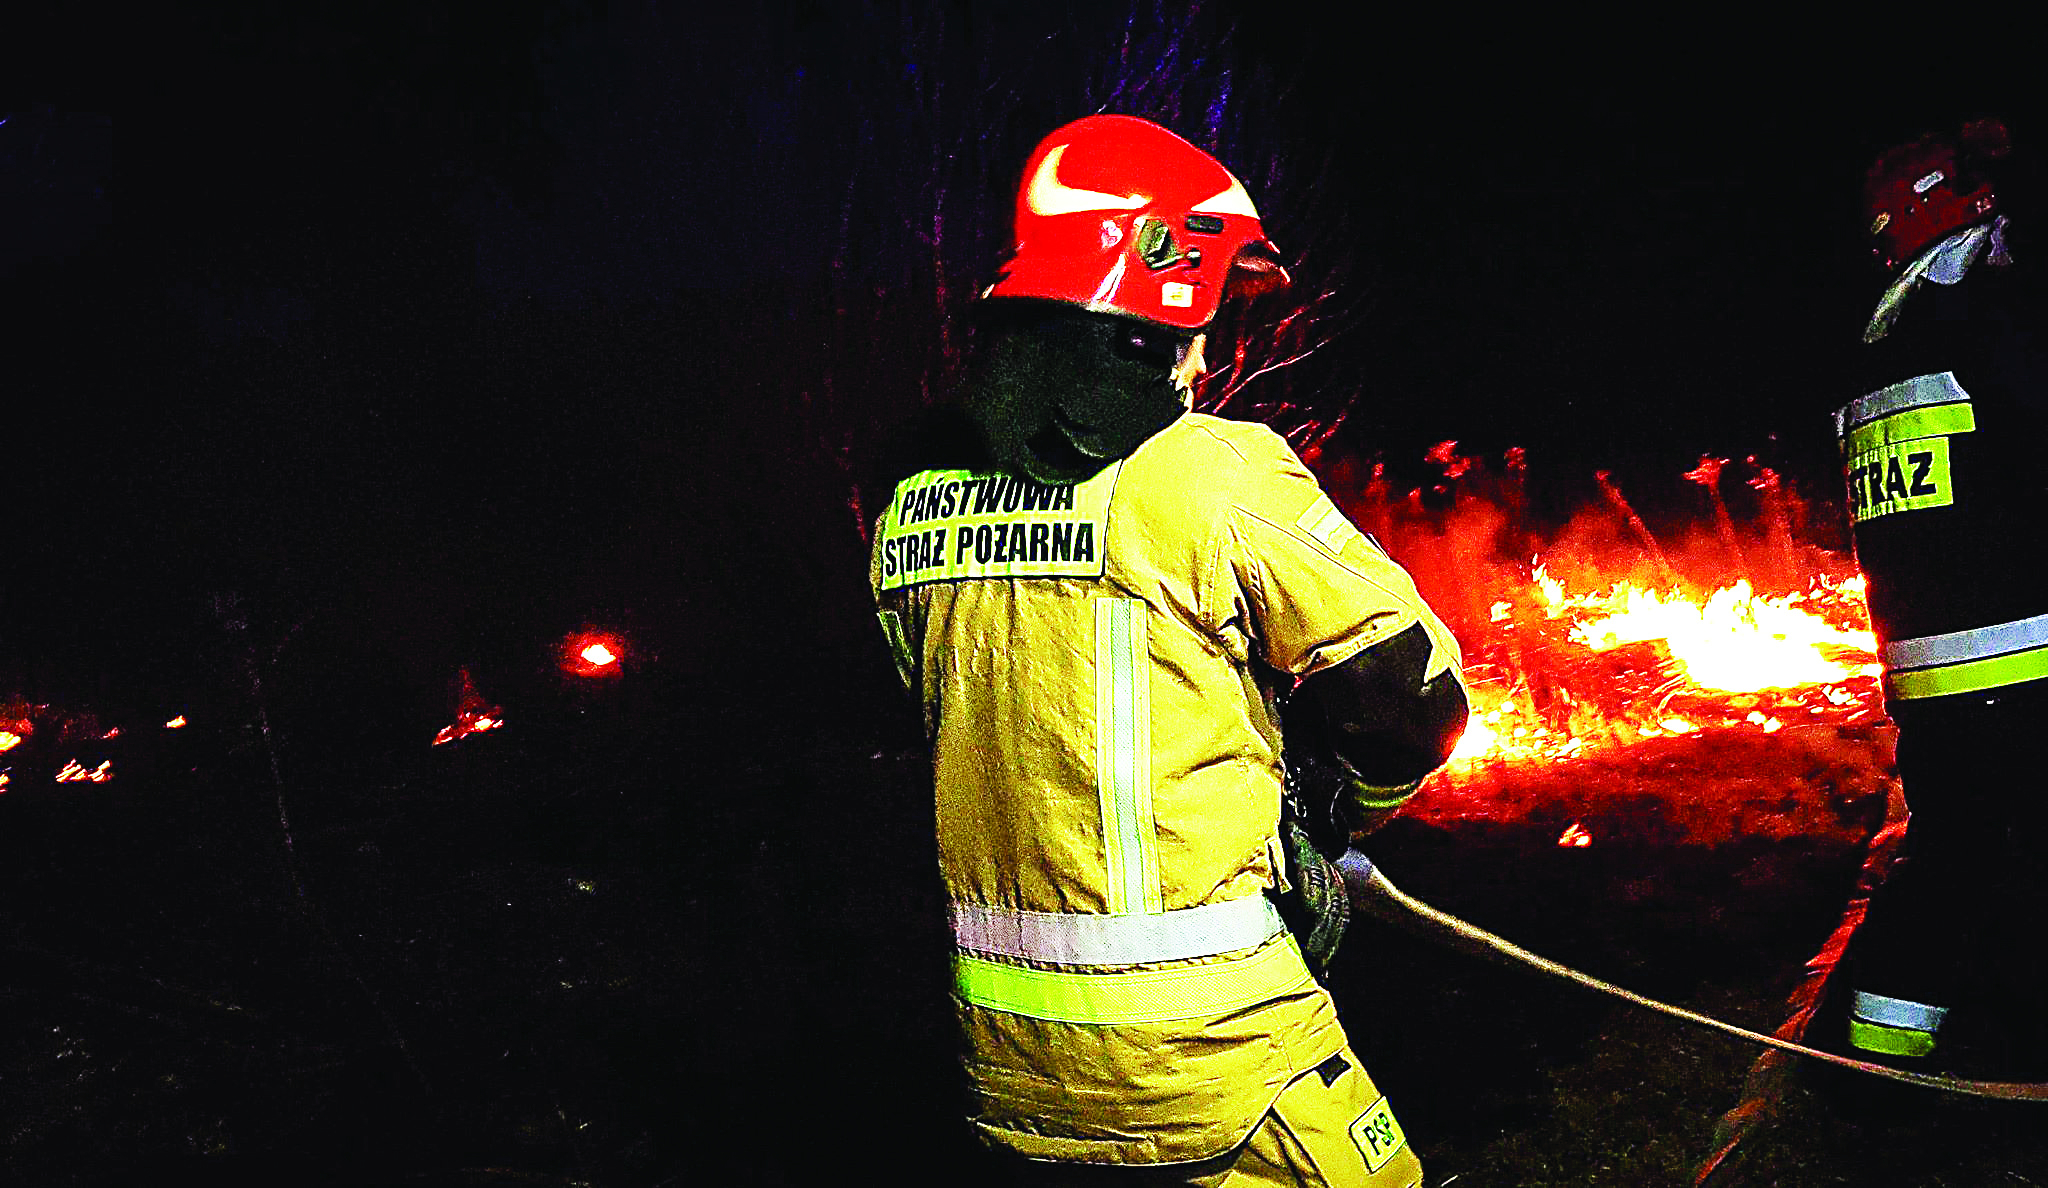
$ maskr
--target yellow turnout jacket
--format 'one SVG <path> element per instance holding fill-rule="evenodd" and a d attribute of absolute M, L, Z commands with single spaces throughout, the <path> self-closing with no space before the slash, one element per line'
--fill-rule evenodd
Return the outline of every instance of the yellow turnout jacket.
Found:
<path fill-rule="evenodd" d="M 926 471 L 899 483 L 877 529 L 870 572 L 883 624 L 934 745 L 939 858 L 956 940 L 955 999 L 979 1103 L 974 1122 L 988 1141 L 1040 1159 L 1152 1164 L 1202 1159 L 1228 1150 L 1254 1128 L 1284 1086 L 1346 1045 L 1330 997 L 1312 978 L 1265 892 L 1285 886 L 1278 832 L 1283 775 L 1280 732 L 1255 674 L 1261 666 L 1298 677 L 1342 662 L 1420 621 L 1434 641 L 1428 676 L 1459 669 L 1458 646 L 1401 569 L 1337 510 L 1283 439 L 1263 426 L 1189 413 L 1086 482 L 1054 487 L 994 472 Z"/>

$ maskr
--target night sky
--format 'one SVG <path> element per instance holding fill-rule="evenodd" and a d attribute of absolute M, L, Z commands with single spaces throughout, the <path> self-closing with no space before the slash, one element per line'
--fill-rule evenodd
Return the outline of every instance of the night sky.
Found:
<path fill-rule="evenodd" d="M 1308 292 L 1329 292 L 1331 342 L 1242 394 L 1311 417 L 1350 411 L 1324 459 L 1377 456 L 1416 482 L 1424 449 L 1448 438 L 1481 455 L 1525 445 L 1543 506 L 1561 513 L 1592 495 L 1592 471 L 1606 467 L 1654 513 L 1693 508 L 1678 475 L 1705 453 L 1763 456 L 1823 498 L 1832 491 L 1825 413 L 1841 401 L 1840 362 L 1879 287 L 1858 256 L 1852 192 L 1861 162 L 1887 140 L 2017 96 L 2025 72 L 1954 59 L 1878 69 L 1869 47 L 1789 44 L 1784 29 L 1612 26 L 1579 32 L 1323 18 L 1309 5 L 974 7 L 915 1 L 897 5 L 400 5 L 215 9 L 149 39 L 166 86 L 123 107 L 117 157 L 109 97 L 76 80 L 0 112 L 11 283 L 29 298 L 30 367 L 6 390 L 11 411 L 55 412 L 52 437 L 11 441 L 14 542 L 0 588 L 0 688 L 114 710 L 203 697 L 231 594 L 304 715 L 339 708 L 363 738 L 436 719 L 457 666 L 514 690 L 559 633 L 590 621 L 632 630 L 651 671 L 720 705 L 829 704 L 877 677 L 853 487 L 891 423 L 944 389 L 961 356 L 956 317 L 998 260 L 1018 168 L 1034 142 L 1056 124 L 1099 109 L 1151 116 L 1215 150 L 1246 179 Z"/>

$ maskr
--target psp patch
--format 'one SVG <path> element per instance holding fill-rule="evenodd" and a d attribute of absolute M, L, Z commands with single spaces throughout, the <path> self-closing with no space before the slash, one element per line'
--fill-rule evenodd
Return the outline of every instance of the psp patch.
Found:
<path fill-rule="evenodd" d="M 1350 1136 L 1364 1159 L 1369 1173 L 1376 1173 L 1388 1164 L 1405 1143 L 1405 1135 L 1393 1115 L 1386 1099 L 1384 1095 L 1352 1123 L 1349 1129 Z"/>
<path fill-rule="evenodd" d="M 921 472 L 900 483 L 879 528 L 880 590 L 888 590 L 940 581 L 979 578 L 1052 577 L 1100 577 L 1105 571 L 1108 509 L 1121 462 L 1077 484 L 1043 484 L 1008 475 L 955 470 Z"/>

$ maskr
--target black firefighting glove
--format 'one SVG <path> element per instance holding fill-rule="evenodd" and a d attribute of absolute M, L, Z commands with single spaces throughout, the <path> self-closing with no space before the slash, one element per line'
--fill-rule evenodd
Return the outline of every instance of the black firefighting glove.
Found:
<path fill-rule="evenodd" d="M 1283 819 L 1281 836 L 1287 860 L 1290 889 L 1275 900 L 1279 913 L 1301 949 L 1306 963 L 1319 981 L 1327 982 L 1333 961 L 1349 922 L 1350 904 L 1341 873 L 1314 845 L 1300 824 Z"/>

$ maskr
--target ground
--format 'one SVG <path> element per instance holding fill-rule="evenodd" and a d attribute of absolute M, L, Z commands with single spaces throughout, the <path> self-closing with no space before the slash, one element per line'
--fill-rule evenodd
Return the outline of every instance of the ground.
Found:
<path fill-rule="evenodd" d="M 97 786 L 16 780 L 0 798 L 4 1032 L 0 1032 L 0 1184 L 120 1184 L 180 1172 L 221 1183 L 528 1185 L 811 1184 L 871 1162 L 970 1183 L 979 1164 L 958 1125 L 923 766 L 899 736 L 854 725 L 755 747 L 749 719 L 589 703 L 440 747 L 419 746 L 370 762 L 280 744 L 277 782 L 262 737 L 247 730 L 197 730 Z M 1374 840 L 1373 855 L 1409 893 L 1598 977 L 1753 1028 L 1769 1030 L 1854 889 L 1866 833 L 1885 813 L 1887 742 L 1880 733 L 1818 729 L 1781 735 L 1658 740 L 1601 762 L 1471 771 L 1439 784 Z M 1688 1184 L 1758 1052 L 1750 1045 L 1365 921 L 1347 939 L 1333 982 L 1346 1026 L 1425 1159 L 1430 1187 Z M 2042 1107 L 1852 1092 L 1796 1077 L 1715 1184 L 1977 1186 L 2048 1184 Z M 1556 844 L 1576 822 L 1591 844 Z"/>

